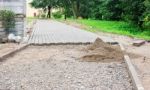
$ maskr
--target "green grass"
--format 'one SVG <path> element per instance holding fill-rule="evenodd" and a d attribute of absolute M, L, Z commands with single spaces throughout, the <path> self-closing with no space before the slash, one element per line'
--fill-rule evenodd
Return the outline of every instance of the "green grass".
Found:
<path fill-rule="evenodd" d="M 150 30 L 145 30 L 143 31 L 138 28 L 127 23 L 122 21 L 108 21 L 92 20 L 85 20 L 87 19 L 75 20 L 71 19 L 68 21 L 74 22 L 74 21 L 78 23 L 82 24 L 88 27 L 88 30 L 93 32 L 97 32 L 101 31 L 102 32 L 106 32 L 118 34 L 124 35 L 132 37 L 141 38 L 141 39 L 150 40 Z"/>

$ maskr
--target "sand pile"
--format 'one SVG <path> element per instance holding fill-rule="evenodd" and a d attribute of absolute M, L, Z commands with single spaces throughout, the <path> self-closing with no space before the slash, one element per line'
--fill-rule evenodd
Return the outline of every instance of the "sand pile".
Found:
<path fill-rule="evenodd" d="M 82 60 L 92 62 L 100 61 L 101 62 L 106 62 L 119 61 L 123 60 L 123 53 L 120 48 L 119 46 L 113 46 L 108 44 L 104 42 L 99 38 L 97 38 L 95 42 L 91 45 L 86 48 L 85 47 L 85 51 L 87 51 L 87 53 L 83 56 L 81 58 Z"/>

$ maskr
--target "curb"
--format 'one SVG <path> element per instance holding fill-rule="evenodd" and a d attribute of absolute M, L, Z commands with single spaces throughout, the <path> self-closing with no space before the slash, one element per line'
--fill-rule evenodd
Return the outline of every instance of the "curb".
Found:
<path fill-rule="evenodd" d="M 5 59 L 12 55 L 13 55 L 18 52 L 24 49 L 28 46 L 30 45 L 26 44 L 22 46 L 17 48 L 14 50 L 5 54 L 2 56 L 0 56 L 0 62 L 4 61 Z"/>
<path fill-rule="evenodd" d="M 138 90 L 144 90 L 144 88 L 141 82 L 135 69 L 130 59 L 130 58 L 126 53 L 124 46 L 120 43 L 119 43 L 121 50 L 125 53 L 124 58 L 126 64 L 128 69 L 129 74 L 131 78 L 135 89 Z"/>
<path fill-rule="evenodd" d="M 86 43 L 79 42 L 75 43 L 71 42 L 69 43 L 40 43 L 42 44 L 38 43 L 29 43 L 29 45 L 39 46 L 52 45 L 88 45 L 93 43 L 89 42 L 84 42 Z"/>

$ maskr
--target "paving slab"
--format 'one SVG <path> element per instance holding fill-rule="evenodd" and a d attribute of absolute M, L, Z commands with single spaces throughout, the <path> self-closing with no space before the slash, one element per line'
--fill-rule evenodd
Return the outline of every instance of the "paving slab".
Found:
<path fill-rule="evenodd" d="M 104 41 L 107 42 L 112 43 L 116 42 L 112 39 L 107 37 L 101 36 L 99 36 L 95 34 L 78 28 L 71 26 L 65 24 L 57 21 L 51 20 L 37 20 L 37 23 L 34 25 L 32 34 L 28 42 L 30 44 L 58 44 L 63 43 L 61 44 L 70 43 L 92 43 L 96 40 L 95 39 L 99 37 L 100 38 Z"/>

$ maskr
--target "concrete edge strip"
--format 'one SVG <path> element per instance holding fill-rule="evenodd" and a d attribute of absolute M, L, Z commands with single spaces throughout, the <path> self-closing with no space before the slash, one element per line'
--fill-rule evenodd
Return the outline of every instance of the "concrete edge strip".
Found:
<path fill-rule="evenodd" d="M 129 72 L 129 74 L 131 78 L 133 83 L 136 90 L 144 90 L 144 88 L 141 82 L 135 69 L 131 61 L 129 56 L 126 54 L 124 56 L 125 62 L 127 66 L 127 68 Z M 119 42 L 120 47 L 123 52 L 125 52 L 125 50 L 124 46 L 120 43 Z"/>
<path fill-rule="evenodd" d="M 51 45 L 88 45 L 94 43 L 92 42 L 59 42 L 55 43 L 27 43 L 30 45 L 38 46 Z M 116 42 L 105 42 L 112 45 L 118 45 L 118 43 Z"/>
<path fill-rule="evenodd" d="M 28 44 L 26 44 L 22 46 L 17 48 L 16 49 L 12 51 L 7 53 L 0 57 L 0 62 L 3 61 L 10 56 L 13 55 L 18 52 L 24 49 L 28 46 L 30 45 Z"/>
<path fill-rule="evenodd" d="M 86 45 L 93 44 L 91 42 L 81 43 L 83 42 L 72 43 L 74 42 L 67 43 L 63 43 L 59 42 L 61 43 L 40 43 L 42 44 L 38 43 L 30 43 L 30 45 L 38 46 L 51 45 Z"/>

